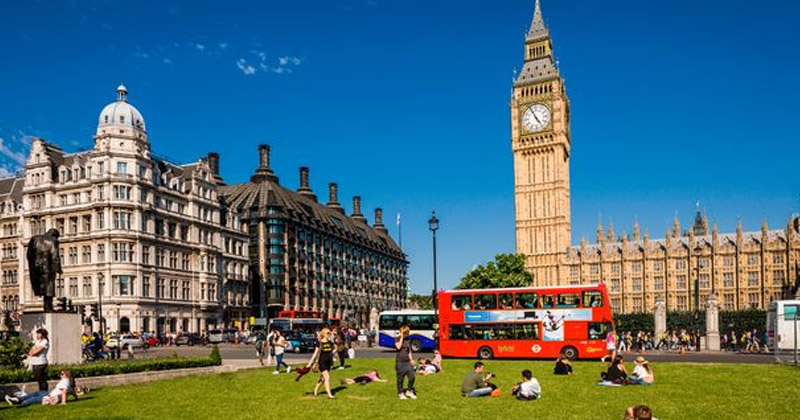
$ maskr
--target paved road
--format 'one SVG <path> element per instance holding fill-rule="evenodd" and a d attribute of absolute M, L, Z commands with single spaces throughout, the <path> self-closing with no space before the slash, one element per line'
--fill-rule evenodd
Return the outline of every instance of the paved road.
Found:
<path fill-rule="evenodd" d="M 685 362 L 708 363 L 773 363 L 775 360 L 773 356 L 768 354 L 745 354 L 725 352 L 716 353 L 706 352 L 689 352 L 683 355 L 673 352 L 649 352 L 645 355 L 651 362 Z M 184 346 L 162 347 L 152 349 L 148 352 L 159 357 L 170 357 L 175 353 L 182 357 L 205 356 L 210 352 L 210 346 Z M 252 345 L 221 344 L 220 349 L 223 360 L 238 361 L 245 362 L 256 358 L 254 349 Z M 374 359 L 392 359 L 395 355 L 393 351 L 374 348 L 370 349 L 356 349 L 357 358 Z M 290 353 L 286 358 L 289 363 L 297 363 L 301 361 L 307 361 L 310 356 L 309 353 L 294 354 Z M 625 354 L 627 360 L 637 357 L 636 353 Z M 424 358 L 431 356 L 423 354 Z"/>

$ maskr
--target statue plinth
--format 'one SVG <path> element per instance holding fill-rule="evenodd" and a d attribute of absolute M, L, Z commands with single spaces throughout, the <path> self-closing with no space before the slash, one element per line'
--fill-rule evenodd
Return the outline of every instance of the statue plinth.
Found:
<path fill-rule="evenodd" d="M 704 348 L 711 351 L 721 351 L 719 328 L 719 306 L 718 301 L 715 295 L 711 294 L 706 304 L 706 344 Z"/>
<path fill-rule="evenodd" d="M 80 314 L 75 313 L 53 312 L 26 312 L 21 315 L 20 322 L 20 332 L 22 339 L 30 341 L 35 341 L 35 331 L 40 328 L 46 329 L 49 335 L 50 347 L 48 354 L 48 363 L 53 364 L 73 364 L 82 362 L 82 350 L 81 335 L 83 331 Z"/>

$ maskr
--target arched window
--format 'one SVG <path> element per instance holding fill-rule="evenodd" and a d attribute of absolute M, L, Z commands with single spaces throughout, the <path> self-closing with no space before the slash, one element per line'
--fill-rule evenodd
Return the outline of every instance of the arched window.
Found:
<path fill-rule="evenodd" d="M 130 321 L 128 317 L 123 317 L 121 318 L 120 319 L 120 323 L 119 328 L 121 333 L 129 333 L 130 331 Z"/>

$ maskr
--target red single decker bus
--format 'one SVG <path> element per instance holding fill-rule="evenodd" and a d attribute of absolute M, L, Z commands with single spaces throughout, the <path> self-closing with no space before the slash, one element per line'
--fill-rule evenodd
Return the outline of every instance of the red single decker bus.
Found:
<path fill-rule="evenodd" d="M 443 291 L 439 293 L 439 333 L 440 351 L 443 356 L 487 359 L 492 358 L 554 358 L 563 352 L 569 359 L 602 357 L 605 353 L 605 336 L 614 326 L 605 284 L 586 285 Z"/>

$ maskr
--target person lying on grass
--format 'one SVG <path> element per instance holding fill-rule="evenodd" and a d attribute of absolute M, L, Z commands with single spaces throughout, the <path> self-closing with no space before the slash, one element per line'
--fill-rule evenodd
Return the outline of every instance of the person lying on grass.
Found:
<path fill-rule="evenodd" d="M 431 360 L 427 360 L 422 357 L 418 358 L 417 373 L 418 374 L 423 376 L 437 373 L 438 371 L 437 367 L 436 367 Z"/>
<path fill-rule="evenodd" d="M 389 382 L 382 378 L 377 370 L 373 370 L 360 375 L 353 378 L 345 378 L 341 379 L 341 385 L 349 385 L 356 384 L 365 385 L 372 382 Z"/>
<path fill-rule="evenodd" d="M 515 384 L 512 389 L 512 393 L 518 400 L 525 401 L 529 401 L 539 399 L 541 395 L 541 387 L 537 379 L 533 378 L 531 370 L 526 369 L 521 372 L 523 382 Z"/>
<path fill-rule="evenodd" d="M 77 400 L 77 395 L 75 391 L 75 383 L 70 371 L 66 370 L 60 372 L 60 380 L 52 391 L 38 391 L 32 394 L 23 394 L 14 397 L 6 395 L 5 400 L 10 404 L 22 407 L 38 404 L 49 405 L 62 404 L 66 404 L 68 394 L 73 395 Z"/>

